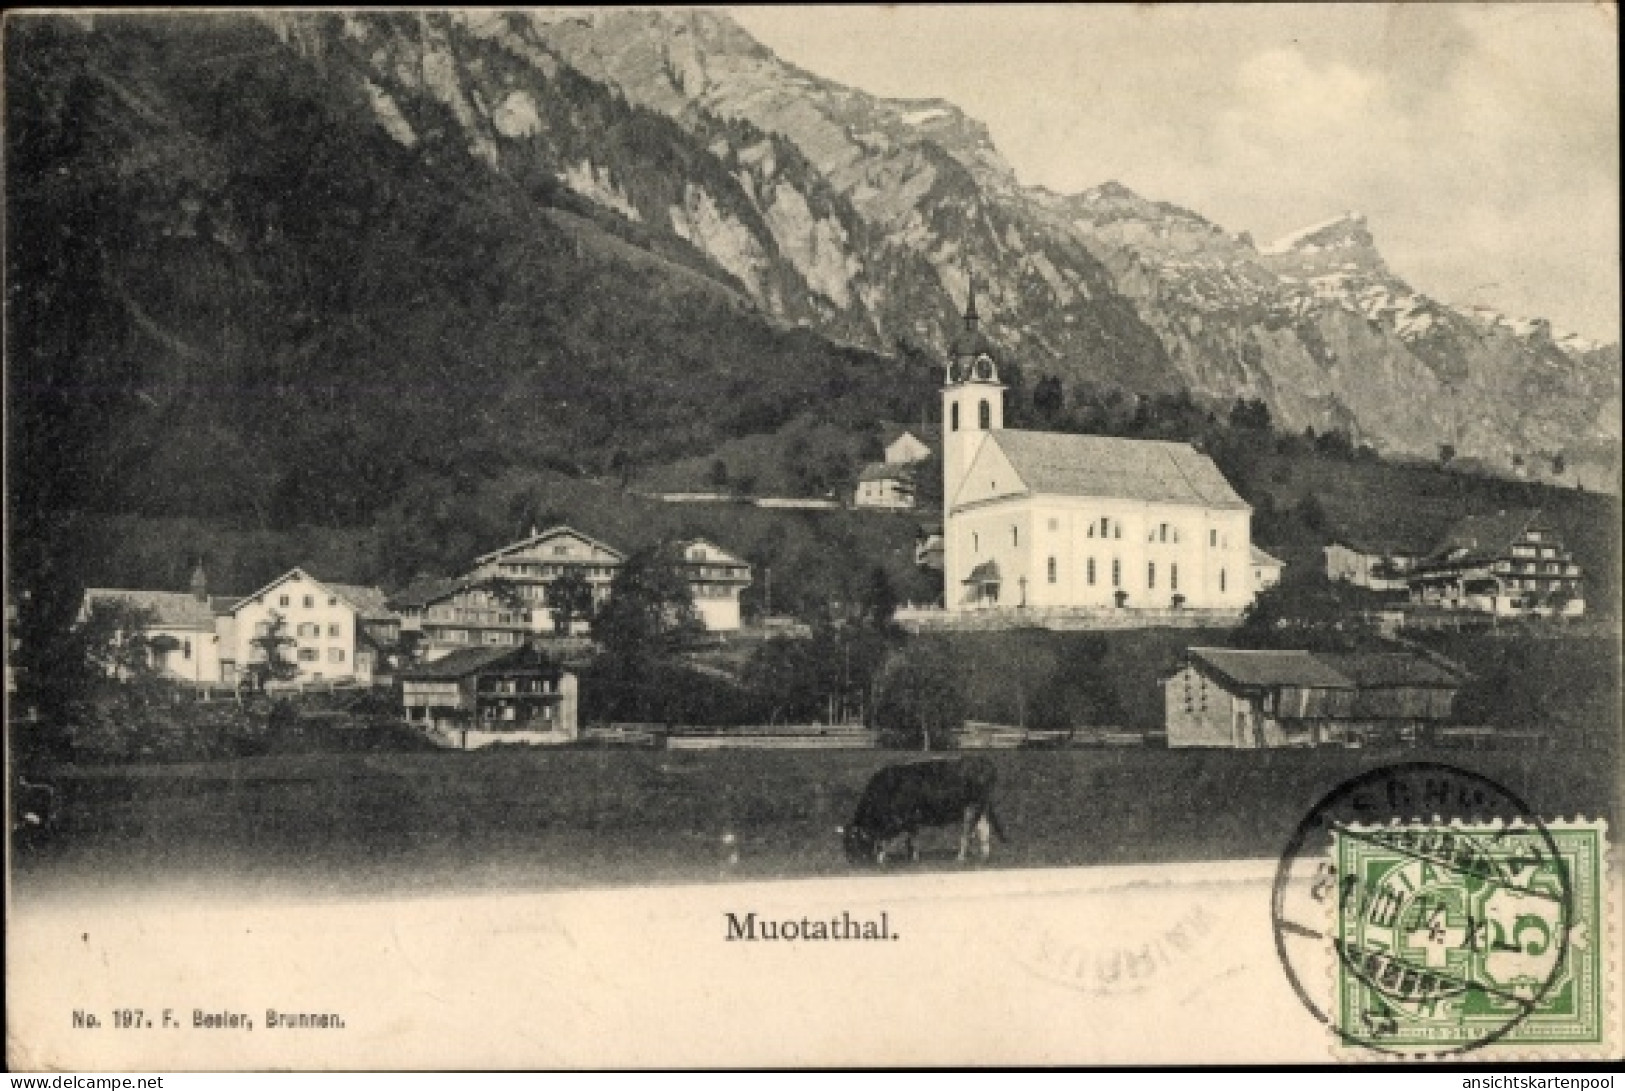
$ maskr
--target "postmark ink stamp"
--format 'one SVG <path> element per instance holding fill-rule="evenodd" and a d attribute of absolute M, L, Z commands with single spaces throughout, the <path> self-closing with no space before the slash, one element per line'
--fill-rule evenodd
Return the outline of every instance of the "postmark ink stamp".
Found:
<path fill-rule="evenodd" d="M 1271 906 L 1277 953 L 1296 994 L 1331 1033 L 1339 1053 L 1457 1060 L 1481 1050 L 1485 1059 L 1586 1057 L 1607 1045 L 1606 1011 L 1611 972 L 1607 944 L 1606 828 L 1602 822 L 1543 821 L 1512 791 L 1476 773 L 1438 763 L 1407 763 L 1374 769 L 1341 785 L 1318 803 L 1295 832 L 1279 865 Z"/>

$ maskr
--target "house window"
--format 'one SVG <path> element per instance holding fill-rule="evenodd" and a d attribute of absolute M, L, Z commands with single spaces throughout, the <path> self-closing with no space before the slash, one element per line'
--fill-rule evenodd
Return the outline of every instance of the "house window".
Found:
<path fill-rule="evenodd" d="M 302 648 L 298 650 L 298 660 L 301 662 L 316 662 L 319 658 L 319 653 L 318 649 L 310 648 Z"/>
<path fill-rule="evenodd" d="M 1226 588 L 1226 577 L 1225 570 L 1221 568 L 1219 572 L 1219 588 L 1222 594 Z"/>
<path fill-rule="evenodd" d="M 1091 557 L 1087 559 L 1086 570 L 1088 585 L 1093 586 L 1096 582 L 1096 572 L 1095 559 Z"/>
<path fill-rule="evenodd" d="M 1121 583 L 1121 564 L 1119 559 L 1114 558 L 1112 562 L 1112 586 L 1119 587 Z"/>
<path fill-rule="evenodd" d="M 1103 539 L 1109 536 L 1110 528 L 1110 522 L 1108 517 L 1102 517 L 1100 524 L 1100 535 Z"/>
<path fill-rule="evenodd" d="M 959 405 L 956 401 L 950 408 L 951 426 L 950 431 L 959 431 Z"/>
<path fill-rule="evenodd" d="M 990 407 L 988 401 L 984 399 L 979 403 L 978 414 L 979 430 L 990 430 Z"/>
<path fill-rule="evenodd" d="M 327 603 L 328 607 L 333 607 L 337 606 L 337 596 L 329 596 Z"/>
<path fill-rule="evenodd" d="M 1210 548 L 1217 546 L 1217 529 L 1210 529 Z"/>
<path fill-rule="evenodd" d="M 339 664 L 345 662 L 346 655 L 344 649 L 338 648 L 330 648 L 328 654 L 328 661 L 332 663 Z"/>
<path fill-rule="evenodd" d="M 328 627 L 328 635 L 331 637 L 339 637 L 342 633 L 342 626 L 338 623 L 330 623 Z"/>
<path fill-rule="evenodd" d="M 1012 547 L 1019 546 L 1019 531 L 1017 526 L 1012 525 L 1011 530 Z"/>
<path fill-rule="evenodd" d="M 558 545 L 553 548 L 553 555 L 558 556 L 569 556 L 569 549 L 568 545 Z"/>
<path fill-rule="evenodd" d="M 1149 562 L 1147 569 L 1147 589 L 1154 589 L 1156 585 L 1156 568 L 1154 562 Z"/>
<path fill-rule="evenodd" d="M 309 609 L 314 607 L 314 597 L 310 595 L 305 595 L 302 599 L 302 604 L 304 608 Z"/>
<path fill-rule="evenodd" d="M 290 604 L 290 597 L 285 594 L 279 597 L 279 605 L 283 607 L 288 607 Z"/>
<path fill-rule="evenodd" d="M 1170 590 L 1174 591 L 1178 591 L 1178 574 L 1177 563 L 1170 564 Z"/>
<path fill-rule="evenodd" d="M 1057 562 L 1055 557 L 1051 556 L 1047 562 L 1047 577 L 1048 583 L 1053 584 L 1057 583 Z"/>
<path fill-rule="evenodd" d="M 313 623 L 301 623 L 297 628 L 297 635 L 302 638 L 316 637 L 320 635 L 320 625 Z"/>
<path fill-rule="evenodd" d="M 192 645 L 189 639 L 182 642 L 183 659 L 191 659 L 192 653 Z"/>
<path fill-rule="evenodd" d="M 973 553 L 979 553 L 979 534 L 973 532 L 972 537 Z"/>

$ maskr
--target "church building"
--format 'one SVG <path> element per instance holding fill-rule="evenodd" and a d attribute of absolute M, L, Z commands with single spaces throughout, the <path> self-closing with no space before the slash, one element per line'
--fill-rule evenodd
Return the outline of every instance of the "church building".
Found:
<path fill-rule="evenodd" d="M 1003 396 L 995 348 L 979 328 L 973 288 L 965 316 L 965 330 L 952 348 L 943 393 L 944 549 L 945 607 L 950 613 L 1005 608 L 1195 609 L 1239 612 L 1253 600 L 1250 506 L 1239 497 L 1210 458 L 1184 443 L 1004 429 Z"/>

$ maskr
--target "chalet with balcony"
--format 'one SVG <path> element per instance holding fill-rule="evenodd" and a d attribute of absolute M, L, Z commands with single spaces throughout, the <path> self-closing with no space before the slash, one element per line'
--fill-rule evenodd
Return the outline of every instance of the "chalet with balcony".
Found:
<path fill-rule="evenodd" d="M 570 573 L 578 576 L 588 586 L 594 607 L 606 599 L 615 572 L 626 558 L 622 551 L 563 525 L 543 531 L 534 531 L 524 539 L 478 557 L 471 572 L 465 578 L 469 585 L 490 587 L 493 580 L 513 591 L 514 610 L 529 614 L 528 626 L 531 632 L 552 633 L 556 626 L 548 604 L 548 586 Z M 587 618 L 575 618 L 570 631 L 580 634 L 588 632 Z M 500 608 L 470 606 L 461 609 L 481 609 L 501 613 Z"/>
<path fill-rule="evenodd" d="M 1467 517 L 1454 526 L 1437 548 L 1407 573 L 1410 603 L 1417 606 L 1482 613 L 1492 615 L 1580 616 L 1585 608 L 1583 571 L 1564 544 L 1559 529 L 1537 511 L 1519 511 Z"/>
<path fill-rule="evenodd" d="M 404 718 L 440 746 L 458 749 L 475 749 L 498 744 L 553 745 L 573 741 L 578 736 L 578 689 L 576 677 L 531 645 L 516 648 L 465 648 L 400 673 Z"/>
<path fill-rule="evenodd" d="M 432 661 L 459 650 L 474 647 L 519 648 L 538 631 L 537 610 L 519 594 L 518 586 L 502 580 L 479 581 L 467 578 L 431 578 L 416 581 L 389 599 L 391 608 L 401 615 L 404 630 L 419 633 L 418 654 L 423 661 Z M 544 606 L 540 612 L 545 621 L 552 617 Z"/>

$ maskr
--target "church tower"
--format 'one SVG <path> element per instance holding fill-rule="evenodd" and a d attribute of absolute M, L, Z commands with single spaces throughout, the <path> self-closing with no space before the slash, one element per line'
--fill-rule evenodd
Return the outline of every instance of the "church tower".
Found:
<path fill-rule="evenodd" d="M 987 433 L 1003 428 L 1003 398 L 1005 387 L 1000 381 L 993 346 L 980 329 L 975 299 L 974 276 L 970 283 L 964 330 L 951 346 L 942 395 L 943 502 L 946 516 L 979 445 Z"/>

